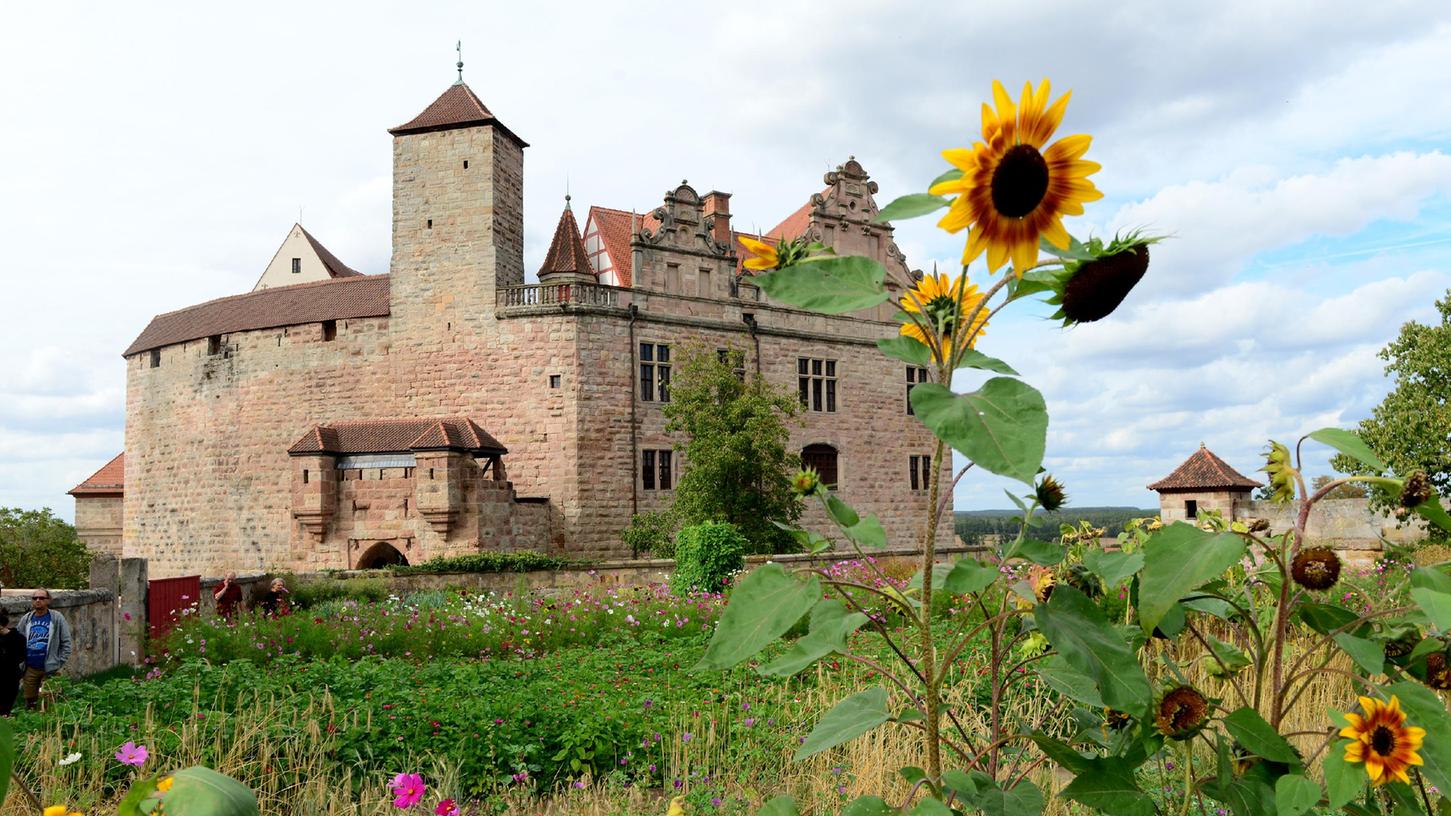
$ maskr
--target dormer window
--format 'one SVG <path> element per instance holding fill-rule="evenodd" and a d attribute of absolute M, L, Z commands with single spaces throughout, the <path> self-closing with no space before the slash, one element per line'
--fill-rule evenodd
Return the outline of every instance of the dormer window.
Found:
<path fill-rule="evenodd" d="M 295 257 L 291 259 L 291 270 L 293 274 L 300 274 L 302 270 L 301 267 L 301 257 Z"/>

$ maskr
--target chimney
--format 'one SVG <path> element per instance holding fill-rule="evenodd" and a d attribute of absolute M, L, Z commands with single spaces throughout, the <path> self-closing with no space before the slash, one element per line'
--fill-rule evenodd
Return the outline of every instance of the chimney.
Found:
<path fill-rule="evenodd" d="M 712 233 L 714 239 L 719 243 L 730 244 L 731 240 L 729 201 L 732 194 L 718 191 L 711 191 L 704 195 L 704 216 L 714 218 Z"/>

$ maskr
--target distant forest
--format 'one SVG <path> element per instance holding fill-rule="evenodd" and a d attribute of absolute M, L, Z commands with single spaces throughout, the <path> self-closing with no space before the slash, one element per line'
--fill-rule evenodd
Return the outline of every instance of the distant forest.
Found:
<path fill-rule="evenodd" d="M 1122 532 L 1123 526 L 1129 519 L 1157 516 L 1158 508 L 1150 509 L 1127 507 L 1065 507 L 1056 512 L 1041 514 L 1044 524 L 1041 530 L 1052 533 L 1051 537 L 1056 538 L 1059 527 L 1063 524 L 1076 524 L 1081 520 L 1089 521 L 1093 526 L 1105 528 L 1105 535 L 1112 536 Z M 955 529 L 958 536 L 968 544 L 978 543 L 982 536 L 991 534 L 1016 535 L 1019 523 L 1012 520 L 1023 515 L 1018 509 L 958 511 L 955 515 Z"/>

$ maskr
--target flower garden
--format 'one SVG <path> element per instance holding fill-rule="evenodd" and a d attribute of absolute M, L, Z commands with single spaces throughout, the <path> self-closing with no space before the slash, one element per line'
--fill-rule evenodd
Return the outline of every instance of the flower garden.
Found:
<path fill-rule="evenodd" d="M 1049 420 L 1044 398 L 1008 364 L 976 349 L 994 316 L 1012 304 L 1042 294 L 1066 326 L 1108 318 L 1147 271 L 1153 237 L 1136 232 L 1081 243 L 1060 222 L 1098 198 L 1087 135 L 1052 139 L 1068 107 L 1044 82 L 1015 99 L 997 82 L 975 145 L 942 152 L 951 167 L 922 192 L 897 199 L 877 217 L 896 221 L 948 209 L 939 226 L 966 234 L 962 273 L 888 282 L 882 265 L 802 241 L 748 242 L 757 283 L 777 303 L 842 314 L 897 301 L 900 335 L 877 343 L 882 353 L 931 373 L 909 393 L 914 414 L 937 438 L 933 462 L 956 450 L 966 463 L 949 482 L 937 471 L 928 485 L 921 559 L 890 562 L 871 557 L 887 543 L 881 522 L 857 512 L 808 469 L 791 480 L 800 500 L 818 503 L 833 526 L 824 532 L 784 526 L 801 551 L 852 551 L 840 564 L 789 569 L 777 562 L 732 575 L 728 530 L 685 531 L 675 585 L 554 597 L 439 593 L 319 600 L 281 618 L 189 619 L 156 649 L 146 671 L 71 682 L 48 712 L 18 716 L 15 813 L 313 814 L 478 813 L 1027 816 L 1062 814 L 1265 816 L 1448 814 L 1451 783 L 1451 572 L 1432 550 L 1356 572 L 1305 532 L 1316 505 L 1340 485 L 1361 483 L 1392 513 L 1444 535 L 1451 520 L 1425 473 L 1397 473 L 1354 433 L 1327 427 L 1267 447 L 1264 468 L 1274 500 L 1297 510 L 1291 529 L 1201 512 L 1193 524 L 1137 519 L 1107 549 L 1087 526 L 1048 529 L 1037 516 L 1066 504 L 1065 486 L 1042 472 Z M 933 549 L 953 487 L 976 468 L 1021 482 L 1019 533 L 974 556 L 940 561 Z M 1310 490 L 1301 471 L 1304 445 L 1324 445 L 1355 464 L 1348 475 Z M 969 281 L 968 266 L 985 257 L 990 286 Z M 965 394 L 952 390 L 957 372 L 982 382 Z"/>

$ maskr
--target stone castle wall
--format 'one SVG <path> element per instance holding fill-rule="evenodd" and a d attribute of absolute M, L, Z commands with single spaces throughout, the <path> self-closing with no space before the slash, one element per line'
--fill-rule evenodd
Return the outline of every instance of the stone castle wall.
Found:
<path fill-rule="evenodd" d="M 75 523 L 78 538 L 93 553 L 120 556 L 122 549 L 124 522 L 124 501 L 122 495 L 79 495 L 76 502 Z"/>

